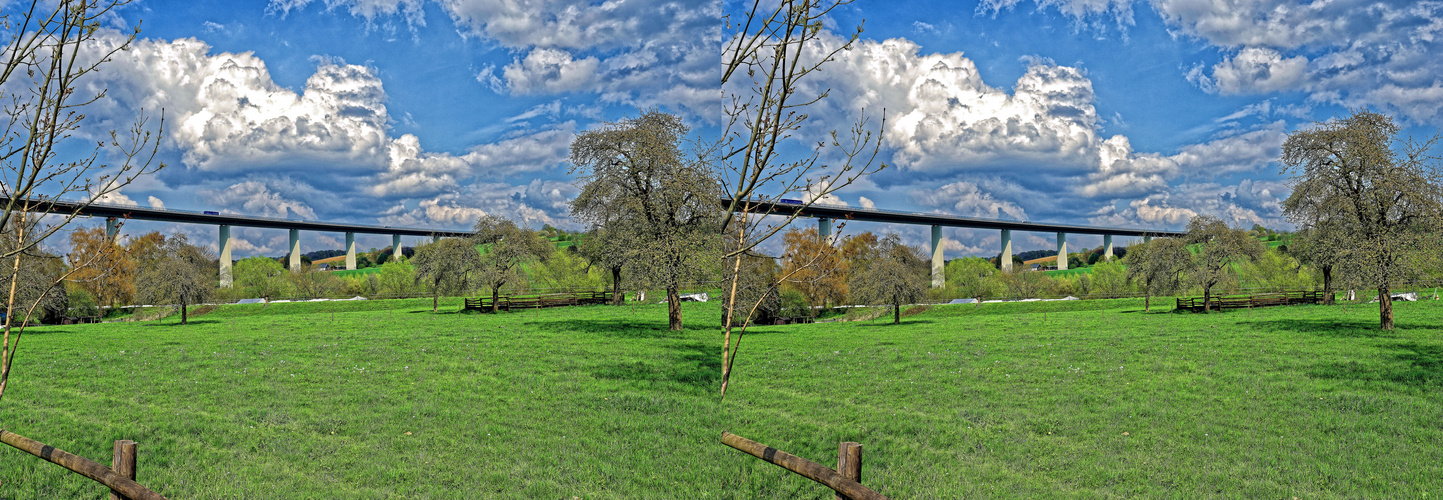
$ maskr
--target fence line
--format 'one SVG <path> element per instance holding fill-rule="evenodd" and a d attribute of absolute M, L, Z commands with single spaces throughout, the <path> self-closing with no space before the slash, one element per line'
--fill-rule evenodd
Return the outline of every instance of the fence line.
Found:
<path fill-rule="evenodd" d="M 1205 302 L 1203 297 L 1180 297 L 1176 299 L 1176 309 L 1186 310 L 1194 312 L 1201 312 L 1208 309 L 1219 310 L 1306 304 L 1319 304 L 1324 303 L 1325 297 L 1321 290 L 1294 290 L 1290 291 L 1258 293 L 1241 295 L 1237 294 L 1219 295 L 1209 296 Z"/>
<path fill-rule="evenodd" d="M 166 500 L 165 497 L 137 483 L 133 478 L 135 472 L 134 461 L 134 443 L 129 441 L 116 441 L 116 450 L 123 448 L 122 443 L 129 443 L 129 458 L 118 456 L 114 458 L 113 465 L 120 466 L 114 469 L 23 436 L 0 428 L 0 441 L 11 446 L 46 460 L 104 485 L 112 490 L 112 498 L 126 498 L 132 500 Z M 116 469 L 124 468 L 125 460 L 129 460 L 129 470 L 122 472 Z"/>
<path fill-rule="evenodd" d="M 583 292 L 551 293 L 532 296 L 524 296 L 504 295 L 500 296 L 493 302 L 490 297 L 464 299 L 463 310 L 472 310 L 489 311 L 495 309 L 509 312 L 512 309 L 535 309 L 553 307 L 600 304 L 606 304 L 611 302 L 613 295 L 609 292 L 601 292 L 587 291 Z"/>

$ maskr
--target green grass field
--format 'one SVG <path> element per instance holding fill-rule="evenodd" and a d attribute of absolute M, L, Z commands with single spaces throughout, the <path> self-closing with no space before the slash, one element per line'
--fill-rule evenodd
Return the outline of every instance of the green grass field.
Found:
<path fill-rule="evenodd" d="M 348 277 L 363 276 L 378 273 L 381 267 L 377 266 L 376 267 L 372 267 L 350 270 L 345 270 L 331 271 L 334 276 L 345 278 Z"/>
<path fill-rule="evenodd" d="M 1201 315 L 1141 312 L 1140 300 L 937 306 L 890 326 L 890 315 L 874 321 L 756 328 L 743 342 L 732 394 L 718 401 L 719 304 L 685 303 L 686 332 L 665 331 L 665 306 L 583 307 L 484 315 L 430 311 L 430 300 L 227 306 L 178 326 L 175 318 L 151 322 L 35 328 L 24 338 L 10 392 L 0 404 L 0 426 L 107 464 L 113 439 L 140 442 L 139 481 L 172 498 L 832 498 L 828 489 L 719 444 L 722 429 L 825 464 L 834 464 L 839 440 L 864 444 L 863 482 L 894 498 L 1421 498 L 1443 495 L 1443 302 L 1397 303 L 1398 331 L 1378 332 L 1376 305 L 1301 306 Z M 103 498 L 103 487 L 17 450 L 0 446 L 0 498 Z"/>

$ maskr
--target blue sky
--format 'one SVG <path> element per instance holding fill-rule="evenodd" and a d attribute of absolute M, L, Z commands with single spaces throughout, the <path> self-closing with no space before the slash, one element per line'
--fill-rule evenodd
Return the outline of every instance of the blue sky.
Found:
<path fill-rule="evenodd" d="M 863 37 L 807 87 L 833 90 L 800 138 L 817 138 L 831 126 L 887 109 L 882 158 L 891 168 L 839 193 L 829 202 L 975 216 L 1136 227 L 1178 227 L 1195 213 L 1215 214 L 1239 226 L 1286 227 L 1277 204 L 1289 193 L 1274 161 L 1287 133 L 1363 105 L 1392 113 L 1414 133 L 1429 134 L 1443 122 L 1443 65 L 1437 56 L 1443 33 L 1443 5 L 1425 2 L 1221 2 L 1197 0 L 993 0 L 958 3 L 860 0 L 835 12 L 823 41 L 832 44 L 865 19 Z M 717 133 L 720 48 L 730 36 L 720 19 L 730 2 L 568 1 L 281 0 L 272 2 L 137 2 L 120 11 L 114 27 L 143 20 L 141 38 L 91 82 L 111 88 L 109 99 L 91 112 L 92 134 L 133 118 L 136 109 L 166 108 L 165 171 L 107 200 L 187 209 L 424 227 L 465 228 L 481 214 L 498 213 L 529 223 L 571 227 L 565 204 L 576 193 L 563 159 L 573 134 L 652 106 L 685 115 L 700 139 Z M 948 229 L 947 256 L 996 253 L 997 234 Z M 284 253 L 284 231 L 239 230 L 237 255 Z M 341 235 L 308 235 L 303 249 L 339 248 Z M 1050 234 L 1016 237 L 1020 249 L 1048 247 Z M 926 238 L 923 228 L 892 228 L 918 244 Z M 214 228 L 179 228 L 209 242 Z M 1097 245 L 1096 238 L 1073 237 L 1071 247 Z M 386 246 L 380 238 L 359 246 Z"/>

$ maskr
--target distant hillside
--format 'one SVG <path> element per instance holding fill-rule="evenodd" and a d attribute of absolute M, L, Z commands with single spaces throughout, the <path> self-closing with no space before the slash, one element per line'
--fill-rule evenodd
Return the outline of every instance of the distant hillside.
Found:
<path fill-rule="evenodd" d="M 327 258 L 319 259 L 312 259 L 312 264 L 325 264 L 344 263 L 346 257 L 343 251 L 342 255 Z"/>
<path fill-rule="evenodd" d="M 1055 264 L 1057 261 L 1057 256 L 1055 250 L 1052 255 L 1023 261 L 1023 264 L 1029 266 L 1033 264 Z"/>
<path fill-rule="evenodd" d="M 304 253 L 303 256 L 309 259 L 314 263 L 330 258 L 338 256 L 345 257 L 346 251 L 344 250 L 320 250 Z"/>
<path fill-rule="evenodd" d="M 1036 250 L 1021 252 L 1014 255 L 1017 257 L 1023 259 L 1024 262 L 1050 256 L 1056 256 L 1057 252 L 1054 248 L 1051 250 Z"/>

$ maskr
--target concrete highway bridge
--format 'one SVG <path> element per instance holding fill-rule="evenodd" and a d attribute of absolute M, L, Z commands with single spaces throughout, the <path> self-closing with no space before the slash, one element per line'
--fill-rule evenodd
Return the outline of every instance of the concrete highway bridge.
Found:
<path fill-rule="evenodd" d="M 29 212 L 74 213 L 84 216 L 105 218 L 107 235 L 114 237 L 118 229 L 118 221 L 122 219 L 214 225 L 219 227 L 219 270 L 221 286 L 230 287 L 232 282 L 232 266 L 230 234 L 232 226 L 250 227 L 289 230 L 290 244 L 289 264 L 291 269 L 300 269 L 300 230 L 310 231 L 344 233 L 346 244 L 346 269 L 354 269 L 356 265 L 355 233 L 392 235 L 393 255 L 400 257 L 402 249 L 400 242 L 402 236 L 439 237 L 466 237 L 472 234 L 468 231 L 461 231 L 364 225 L 346 223 L 322 222 L 169 209 L 163 209 L 103 203 L 87 203 L 80 201 L 48 200 L 30 207 Z M 9 204 L 9 198 L 0 197 L 0 205 Z"/>
<path fill-rule="evenodd" d="M 1105 258 L 1111 259 L 1113 255 L 1113 236 L 1126 236 L 1141 237 L 1148 241 L 1155 236 L 1169 237 L 1184 236 L 1184 232 L 1151 229 L 1115 228 L 1023 221 L 1012 221 L 954 216 L 944 214 L 908 212 L 817 204 L 807 205 L 797 200 L 780 199 L 775 201 L 746 201 L 740 204 L 747 213 L 818 218 L 818 233 L 823 238 L 831 237 L 833 220 L 865 221 L 896 224 L 927 225 L 931 227 L 932 266 L 932 287 L 941 287 L 944 283 L 944 263 L 941 242 L 942 227 L 953 227 L 1001 230 L 1001 254 L 1000 263 L 1004 271 L 1012 272 L 1012 231 L 1055 233 L 1058 253 L 1058 270 L 1067 269 L 1067 234 L 1103 235 Z M 722 198 L 724 208 L 732 204 L 732 198 Z"/>
<path fill-rule="evenodd" d="M 932 286 L 941 287 L 944 283 L 941 227 L 954 227 L 1001 230 L 1001 265 L 1004 271 L 1012 271 L 1012 231 L 1055 233 L 1059 257 L 1058 269 L 1066 269 L 1067 234 L 1103 235 L 1106 258 L 1112 258 L 1113 236 L 1132 236 L 1147 239 L 1156 236 L 1183 236 L 1182 232 L 1147 229 L 1099 227 L 1023 221 L 1007 221 L 929 213 L 922 213 L 814 204 L 809 206 L 794 200 L 781 199 L 776 201 L 749 201 L 742 204 L 743 210 L 754 214 L 795 215 L 818 219 L 820 237 L 831 237 L 833 220 L 846 220 L 931 226 Z M 467 237 L 472 233 L 463 231 L 350 224 L 202 212 L 76 201 L 50 200 L 30 206 L 29 212 L 68 213 L 105 218 L 107 234 L 114 238 L 120 219 L 215 225 L 219 228 L 220 285 L 228 287 L 232 284 L 230 229 L 234 226 L 290 230 L 289 260 L 291 269 L 300 269 L 300 230 L 344 233 L 346 242 L 346 269 L 355 269 L 356 262 L 354 234 L 388 234 L 392 236 L 394 256 L 401 256 L 401 236 L 440 237 Z M 732 199 L 721 198 L 722 206 L 730 206 Z M 0 197 L 0 205 L 9 204 L 9 198 Z"/>

